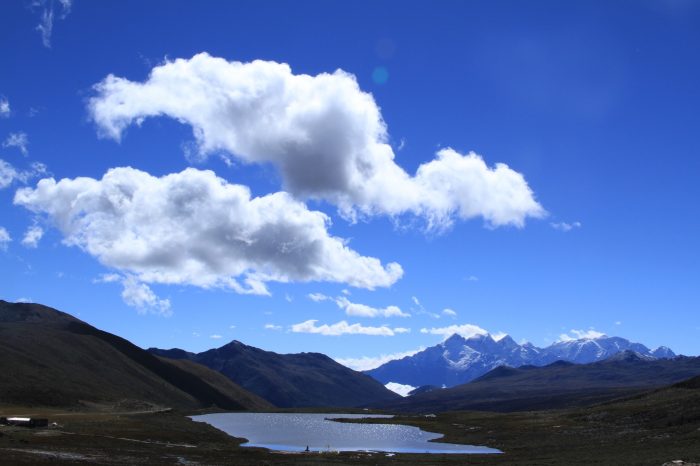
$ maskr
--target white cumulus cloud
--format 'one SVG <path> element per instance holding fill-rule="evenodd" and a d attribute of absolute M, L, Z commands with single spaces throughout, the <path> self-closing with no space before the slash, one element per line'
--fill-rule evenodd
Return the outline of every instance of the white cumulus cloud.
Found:
<path fill-rule="evenodd" d="M 565 222 L 554 222 L 550 223 L 550 226 L 555 229 L 564 232 L 568 232 L 574 229 L 582 228 L 581 222 L 576 221 L 571 223 Z"/>
<path fill-rule="evenodd" d="M 319 302 L 331 299 L 330 297 L 325 295 L 321 293 L 311 293 L 307 295 L 309 299 L 315 302 Z"/>
<path fill-rule="evenodd" d="M 25 183 L 34 178 L 40 176 L 45 175 L 47 171 L 46 167 L 44 164 L 36 162 L 32 163 L 29 169 L 25 170 L 19 170 L 9 163 L 1 159 L 0 160 L 0 189 L 8 187 L 15 182 Z"/>
<path fill-rule="evenodd" d="M 0 250 L 4 250 L 3 251 L 7 249 L 7 245 L 12 241 L 12 239 L 9 233 L 4 227 L 0 227 Z"/>
<path fill-rule="evenodd" d="M 320 325 L 315 324 L 319 321 L 311 319 L 304 322 L 292 325 L 291 330 L 295 333 L 301 333 L 318 334 L 326 336 L 338 336 L 346 334 L 357 334 L 377 336 L 393 336 L 398 333 L 403 333 L 408 329 L 400 328 L 393 329 L 387 326 L 371 327 L 373 326 L 363 326 L 357 323 L 349 325 L 347 321 L 341 321 L 330 325 L 326 324 Z"/>
<path fill-rule="evenodd" d="M 579 330 L 573 329 L 567 334 L 560 334 L 558 341 L 561 342 L 572 341 L 580 339 L 595 339 L 607 336 L 606 334 L 597 331 L 593 329 L 583 330 Z"/>
<path fill-rule="evenodd" d="M 116 168 L 108 171 L 101 180 L 84 177 L 57 181 L 52 178 L 40 180 L 35 188 L 24 188 L 17 191 L 14 202 L 38 214 L 43 214 L 64 234 L 64 244 L 79 247 L 99 260 L 102 264 L 136 277 L 143 283 L 184 284 L 202 287 L 225 287 L 241 293 L 267 294 L 266 281 L 332 281 L 368 289 L 390 286 L 403 275 L 402 267 L 394 262 L 385 266 L 376 258 L 361 256 L 339 238 L 330 236 L 327 230 L 329 219 L 324 213 L 310 210 L 283 192 L 252 198 L 247 187 L 226 182 L 211 171 L 190 169 L 158 178 L 132 168 Z"/>
<path fill-rule="evenodd" d="M 29 227 L 25 233 L 21 242 L 25 247 L 32 248 L 36 248 L 39 242 L 42 238 L 44 234 L 43 228 L 37 225 L 34 225 Z"/>
<path fill-rule="evenodd" d="M 325 199 L 335 204 L 345 218 L 354 219 L 359 215 L 414 215 L 424 219 L 429 229 L 442 230 L 458 219 L 482 217 L 489 226 L 513 225 L 521 228 L 528 217 L 541 217 L 546 214 L 522 175 L 501 162 L 490 168 L 476 153 L 461 154 L 450 148 L 440 149 L 435 159 L 421 165 L 413 176 L 394 162 L 395 154 L 388 142 L 389 136 L 379 108 L 371 94 L 362 91 L 353 75 L 341 70 L 314 76 L 293 73 L 288 64 L 257 60 L 249 63 L 231 62 L 202 53 L 188 59 L 179 59 L 154 67 L 146 82 L 134 82 L 111 74 L 95 86 L 96 95 L 89 100 L 89 112 L 102 135 L 119 140 L 127 127 L 149 117 L 168 116 L 192 127 L 199 159 L 221 152 L 245 163 L 272 163 L 280 172 L 286 189 L 297 197 Z"/>
<path fill-rule="evenodd" d="M 136 308 L 141 313 L 151 312 L 169 318 L 172 314 L 170 301 L 167 299 L 160 299 L 152 290 L 149 286 L 141 282 L 132 275 L 123 276 L 116 273 L 105 273 L 93 280 L 93 283 L 120 283 L 123 288 L 121 295 L 122 299 L 128 306 Z"/>
<path fill-rule="evenodd" d="M 362 317 L 410 317 L 410 315 L 402 311 L 399 307 L 392 305 L 385 308 L 376 308 L 363 304 L 350 302 L 346 297 L 342 296 L 335 299 L 336 304 L 349 316 Z"/>
<path fill-rule="evenodd" d="M 15 133 L 10 133 L 6 139 L 3 143 L 3 147 L 8 148 L 13 147 L 18 149 L 24 156 L 28 155 L 28 148 L 29 142 L 27 134 L 23 132 L 19 132 Z"/>
<path fill-rule="evenodd" d="M 18 173 L 16 169 L 10 164 L 4 160 L 0 159 L 0 189 L 6 188 L 12 184 L 15 179 L 18 179 Z"/>
<path fill-rule="evenodd" d="M 4 97 L 0 97 L 0 118 L 7 118 L 9 117 L 11 112 L 10 105 L 9 101 L 5 98 Z"/>
<path fill-rule="evenodd" d="M 419 331 L 424 334 L 428 334 L 441 335 L 446 338 L 450 337 L 454 334 L 457 334 L 467 338 L 478 335 L 486 335 L 489 333 L 479 326 L 471 324 L 464 324 L 460 325 L 453 325 L 437 328 L 423 328 Z"/>
<path fill-rule="evenodd" d="M 370 357 L 372 356 L 364 356 L 357 358 L 334 358 L 336 362 L 357 371 L 364 371 L 376 368 L 392 360 L 396 360 L 415 355 L 417 353 L 424 350 L 426 347 L 421 347 L 417 349 L 390 354 L 382 354 L 378 356 Z"/>
<path fill-rule="evenodd" d="M 141 282 L 134 276 L 129 275 L 120 280 L 123 286 L 123 290 L 121 294 L 123 301 L 128 305 L 135 308 L 140 312 L 152 312 L 167 317 L 172 315 L 170 300 L 166 299 L 159 299 L 149 286 Z"/>

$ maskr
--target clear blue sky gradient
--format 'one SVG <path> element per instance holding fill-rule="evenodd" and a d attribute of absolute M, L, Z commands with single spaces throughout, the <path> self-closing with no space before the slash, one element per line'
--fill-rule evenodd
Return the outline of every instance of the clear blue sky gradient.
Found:
<path fill-rule="evenodd" d="M 525 228 L 486 229 L 480 219 L 458 223 L 443 235 L 427 235 L 419 228 L 398 228 L 384 216 L 349 225 L 328 204 L 310 203 L 332 217 L 331 234 L 349 239 L 359 253 L 402 264 L 406 275 L 389 289 L 351 289 L 350 300 L 378 307 L 396 305 L 413 316 L 409 318 L 367 319 L 349 317 L 331 302 L 314 303 L 305 296 L 314 291 L 337 297 L 346 286 L 326 283 L 272 283 L 271 298 L 184 286 L 152 285 L 154 292 L 172 301 L 172 318 L 140 313 L 121 302 L 119 285 L 92 283 L 106 268 L 80 249 L 63 245 L 61 233 L 51 228 L 36 249 L 24 248 L 19 241 L 32 220 L 31 213 L 11 201 L 19 184 L 0 190 L 0 223 L 14 239 L 0 255 L 0 298 L 13 301 L 23 297 L 73 313 L 92 324 L 145 346 L 176 347 L 198 352 L 233 339 L 278 352 L 320 351 L 335 357 L 375 356 L 435 344 L 442 337 L 420 333 L 421 328 L 470 323 L 544 346 L 571 329 L 592 329 L 651 345 L 667 345 L 684 354 L 700 354 L 700 5 L 691 1 L 439 1 L 435 2 L 379 1 L 330 2 L 94 1 L 75 0 L 69 16 L 55 19 L 50 49 L 43 46 L 38 30 L 39 12 L 21 0 L 0 3 L 0 96 L 10 101 L 12 115 L 0 119 L 0 139 L 22 130 L 30 139 L 26 158 L 14 147 L 0 147 L 0 158 L 21 169 L 36 161 L 45 163 L 55 178 L 86 176 L 100 178 L 110 167 L 131 166 L 160 176 L 187 168 L 181 145 L 192 139 L 191 127 L 160 117 L 129 129 L 121 143 L 99 138 L 85 107 L 94 85 L 110 73 L 141 82 L 152 67 L 167 58 L 188 58 L 201 51 L 238 62 L 260 59 L 289 63 L 295 73 L 315 74 L 340 68 L 355 75 L 362 89 L 372 93 L 382 111 L 400 165 L 411 173 L 441 146 L 480 153 L 490 165 L 502 161 L 523 174 L 550 217 L 528 222 Z M 289 325 L 307 320 L 410 327 L 412 332 L 391 337 L 347 335 L 338 337 L 290 333 Z M 280 190 L 281 182 L 273 169 L 254 165 L 230 168 L 214 157 L 196 167 L 212 169 L 229 181 L 248 185 L 258 195 Z M 452 308 L 458 316 L 436 318 L 417 312 L 414 295 L 430 313 Z M 551 222 L 580 222 L 582 226 L 565 233 L 552 227 Z M 265 323 L 283 326 L 282 331 L 264 330 Z"/>

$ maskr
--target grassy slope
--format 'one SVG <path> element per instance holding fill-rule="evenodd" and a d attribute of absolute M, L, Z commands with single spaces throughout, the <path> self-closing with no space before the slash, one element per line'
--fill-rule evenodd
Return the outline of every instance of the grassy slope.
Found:
<path fill-rule="evenodd" d="M 235 391 L 231 384 L 223 391 L 201 379 L 206 368 L 184 368 L 165 362 L 119 337 L 96 329 L 73 317 L 47 307 L 33 304 L 13 304 L 0 301 L 0 374 L 0 402 L 7 405 L 76 407 L 85 406 L 85 402 L 109 405 L 128 400 L 132 402 L 189 409 L 214 405 L 228 409 L 246 409 L 248 401 L 257 399 L 238 386 Z"/>

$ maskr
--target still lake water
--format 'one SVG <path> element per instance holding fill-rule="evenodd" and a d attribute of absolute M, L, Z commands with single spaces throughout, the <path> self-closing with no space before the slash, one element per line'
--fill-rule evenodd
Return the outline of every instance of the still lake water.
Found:
<path fill-rule="evenodd" d="M 272 450 L 295 451 L 304 451 L 308 445 L 310 451 L 375 451 L 401 453 L 502 453 L 498 450 L 486 447 L 432 442 L 430 440 L 441 438 L 442 434 L 427 432 L 412 426 L 389 424 L 364 424 L 333 422 L 326 418 L 389 418 L 393 416 L 354 414 L 266 413 L 218 413 L 191 417 L 194 421 L 207 423 L 231 436 L 248 439 L 242 446 L 267 448 Z"/>

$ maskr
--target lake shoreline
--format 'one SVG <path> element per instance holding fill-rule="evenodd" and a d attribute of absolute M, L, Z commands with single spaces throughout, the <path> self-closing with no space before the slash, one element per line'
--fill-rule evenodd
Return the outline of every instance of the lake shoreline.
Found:
<path fill-rule="evenodd" d="M 190 417 L 193 421 L 206 423 L 236 438 L 244 438 L 248 440 L 240 446 L 246 448 L 255 447 L 268 449 L 272 451 L 303 452 L 354 452 L 404 454 L 459 454 L 464 455 L 487 454 L 502 454 L 499 450 L 484 446 L 443 442 L 431 442 L 442 438 L 443 434 L 424 430 L 418 427 L 403 424 L 387 423 L 394 416 L 389 414 L 379 414 L 305 413 L 237 413 L 216 413 Z M 345 419 L 356 421 L 349 423 L 337 422 Z M 370 423 L 361 422 L 369 419 L 374 422 Z"/>
<path fill-rule="evenodd" d="M 649 395 L 586 408 L 512 413 L 450 412 L 431 417 L 398 415 L 383 422 L 412 425 L 445 435 L 440 441 L 490 445 L 505 452 L 499 455 L 467 455 L 377 454 L 354 452 L 343 453 L 285 454 L 260 448 L 242 447 L 243 439 L 234 438 L 206 424 L 193 421 L 186 416 L 214 410 L 175 411 L 147 414 L 101 413 L 71 410 L 5 406 L 0 409 L 0 415 L 30 415 L 47 418 L 61 426 L 56 430 L 0 427 L 0 453 L 7 464 L 74 464 L 76 460 L 67 460 L 72 455 L 78 455 L 93 464 L 134 464 L 167 465 L 183 462 L 240 466 L 254 464 L 312 466 L 330 465 L 459 466 L 464 464 L 510 466 L 607 465 L 660 465 L 676 459 L 700 462 L 700 391 L 674 388 Z M 144 443 L 140 441 L 156 441 L 160 443 Z M 177 446 L 187 444 L 197 448 Z"/>

